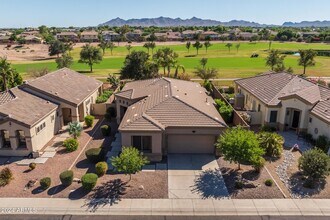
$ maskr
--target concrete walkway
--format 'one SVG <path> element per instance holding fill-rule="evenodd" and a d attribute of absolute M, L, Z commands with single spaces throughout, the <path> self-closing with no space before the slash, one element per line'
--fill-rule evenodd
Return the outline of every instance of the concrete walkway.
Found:
<path fill-rule="evenodd" d="M 247 200 L 231 200 L 227 199 L 221 200 L 207 199 L 209 200 L 197 199 L 124 199 L 115 204 L 100 202 L 103 205 L 97 206 L 96 201 L 87 203 L 84 199 L 77 200 L 46 198 L 2 198 L 0 205 L 1 214 L 48 215 L 116 215 L 127 216 L 132 215 L 136 216 L 140 215 L 149 216 L 151 215 L 156 216 L 283 216 L 330 216 L 330 199 L 311 199 L 297 200 L 289 199 Z"/>
<path fill-rule="evenodd" d="M 220 170 L 214 156 L 205 154 L 198 155 L 190 154 L 169 154 L 168 157 L 168 186 L 169 198 L 189 199 L 196 198 L 201 198 L 205 199 L 209 198 L 220 199 L 218 198 L 228 197 L 228 191 L 225 185 L 225 183 Z"/>

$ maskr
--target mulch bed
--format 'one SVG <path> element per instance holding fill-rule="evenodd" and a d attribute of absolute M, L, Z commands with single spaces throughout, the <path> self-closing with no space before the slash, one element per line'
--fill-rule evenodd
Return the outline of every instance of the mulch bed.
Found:
<path fill-rule="evenodd" d="M 219 165 L 221 171 L 229 193 L 230 197 L 234 199 L 266 199 L 279 198 L 283 198 L 282 194 L 275 184 L 270 187 L 266 186 L 264 183 L 266 179 L 271 179 L 270 176 L 264 168 L 259 174 L 255 172 L 251 166 L 241 165 L 241 169 L 238 171 L 238 165 L 224 160 L 221 156 L 217 161 Z M 240 176 L 247 181 L 248 185 L 253 186 L 258 186 L 255 188 L 251 188 L 243 187 L 243 189 L 236 189 L 235 182 L 239 175 Z"/>

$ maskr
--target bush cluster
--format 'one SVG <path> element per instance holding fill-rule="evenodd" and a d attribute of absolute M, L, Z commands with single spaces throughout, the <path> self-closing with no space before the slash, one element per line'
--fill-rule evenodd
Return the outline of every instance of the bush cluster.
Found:
<path fill-rule="evenodd" d="M 95 117 L 91 115 L 89 115 L 84 118 L 86 126 L 88 127 L 92 127 L 93 126 Z"/>
<path fill-rule="evenodd" d="M 64 148 L 65 147 L 68 152 L 72 152 L 77 150 L 79 145 L 79 143 L 76 139 L 72 138 L 68 138 L 70 139 L 65 140 L 63 144 Z"/>
<path fill-rule="evenodd" d="M 265 151 L 265 155 L 271 157 L 280 157 L 283 151 L 283 148 L 284 140 L 282 136 L 276 133 L 272 132 L 260 132 L 258 135 L 258 139 L 261 149 L 262 147 Z"/>
<path fill-rule="evenodd" d="M 60 177 L 60 182 L 61 180 L 62 185 L 67 186 L 71 185 L 73 181 L 73 171 L 69 170 L 62 172 L 59 177 Z"/>
<path fill-rule="evenodd" d="M 100 177 L 106 174 L 106 173 L 108 169 L 108 164 L 105 162 L 98 162 L 95 166 L 96 174 Z"/>
<path fill-rule="evenodd" d="M 91 191 L 95 186 L 97 182 L 98 178 L 98 176 L 96 174 L 92 173 L 88 173 L 84 175 L 83 175 L 81 179 L 82 183 L 82 187 L 86 190 Z"/>
<path fill-rule="evenodd" d="M 260 131 L 265 132 L 275 132 L 276 130 L 276 128 L 269 125 L 263 125 L 260 129 Z"/>
<path fill-rule="evenodd" d="M 10 182 L 13 178 L 13 174 L 11 170 L 10 169 L 6 167 L 7 168 L 2 169 L 0 173 L 0 186 L 4 186 L 10 183 Z"/>
<path fill-rule="evenodd" d="M 85 154 L 87 158 L 90 162 L 95 164 L 103 160 L 104 158 L 104 152 L 102 148 L 101 147 L 99 148 L 94 148 L 88 149 L 85 153 Z"/>
<path fill-rule="evenodd" d="M 103 136 L 109 136 L 111 133 L 111 127 L 107 125 L 102 125 L 100 128 Z"/>
<path fill-rule="evenodd" d="M 40 185 L 43 190 L 45 190 L 49 188 L 51 184 L 51 178 L 49 177 L 44 177 L 46 178 L 42 178 L 40 181 Z"/>
<path fill-rule="evenodd" d="M 110 97 L 113 93 L 113 91 L 111 90 L 106 90 L 108 91 L 104 91 L 101 95 L 97 97 L 96 102 L 97 103 L 105 103 Z"/>
<path fill-rule="evenodd" d="M 222 116 L 226 123 L 230 123 L 232 120 L 233 110 L 232 106 L 225 104 L 227 103 L 219 99 L 215 99 L 216 104 L 218 108 L 218 110 L 221 116 Z"/>
<path fill-rule="evenodd" d="M 33 162 L 29 164 L 29 166 L 30 170 L 34 170 L 36 167 L 36 163 Z"/>
<path fill-rule="evenodd" d="M 266 179 L 265 181 L 265 185 L 271 187 L 273 184 L 273 180 L 271 179 Z"/>
<path fill-rule="evenodd" d="M 320 135 L 316 140 L 316 144 L 315 142 L 316 147 L 320 149 L 324 152 L 327 153 L 329 149 L 329 144 L 330 146 L 328 139 L 325 135 Z"/>

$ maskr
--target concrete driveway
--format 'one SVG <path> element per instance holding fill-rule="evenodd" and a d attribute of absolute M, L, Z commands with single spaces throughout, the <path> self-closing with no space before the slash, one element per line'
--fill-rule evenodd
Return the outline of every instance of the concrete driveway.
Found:
<path fill-rule="evenodd" d="M 217 163 L 213 155 L 201 154 L 169 154 L 168 157 L 168 182 L 169 198 L 204 198 L 202 199 L 211 198 L 215 199 L 229 196 L 228 195 L 228 191 L 226 187 L 222 176 Z"/>

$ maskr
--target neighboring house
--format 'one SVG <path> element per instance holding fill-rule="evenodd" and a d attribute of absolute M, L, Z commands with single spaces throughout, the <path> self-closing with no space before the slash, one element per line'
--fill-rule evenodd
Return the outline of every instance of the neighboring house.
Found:
<path fill-rule="evenodd" d="M 203 32 L 201 31 L 200 31 L 187 30 L 183 31 L 181 36 L 182 36 L 183 39 L 189 40 L 193 40 L 196 36 L 197 35 Z"/>
<path fill-rule="evenodd" d="M 38 37 L 34 35 L 26 35 L 28 36 L 24 36 L 23 39 L 24 39 L 26 44 L 38 44 L 43 43 L 43 42 L 42 38 Z"/>
<path fill-rule="evenodd" d="M 235 98 L 235 108 L 246 110 L 251 117 L 251 124 L 263 125 L 266 124 L 276 127 L 282 131 L 292 129 L 298 132 L 305 131 L 312 134 L 315 139 L 320 135 L 325 135 L 330 138 L 330 88 L 315 84 L 301 77 L 287 73 L 266 73 L 261 75 L 249 78 L 241 79 L 235 81 L 236 89 L 237 94 Z"/>
<path fill-rule="evenodd" d="M 117 33 L 113 31 L 103 31 L 102 34 L 103 39 L 108 42 L 117 41 L 120 39 L 120 34 Z"/>
<path fill-rule="evenodd" d="M 214 106 L 214 100 L 206 94 L 206 90 L 198 83 L 168 78 L 158 78 L 146 80 L 136 81 L 127 83 L 120 92 L 116 93 L 117 122 L 120 123 L 119 129 L 121 136 L 123 146 L 135 146 L 153 161 L 160 161 L 165 154 L 172 153 L 207 153 L 212 154 L 215 150 L 214 144 L 217 138 L 227 126 L 226 124 Z"/>
<path fill-rule="evenodd" d="M 11 36 L 12 34 L 12 32 L 8 31 L 0 31 L 0 37 L 3 36 Z"/>
<path fill-rule="evenodd" d="M 6 92 L 0 93 L 0 156 L 26 156 L 30 154 L 37 156 L 39 151 L 44 147 L 63 126 L 72 121 L 83 121 L 85 116 L 89 115 L 93 104 L 101 91 L 102 83 L 92 78 L 88 77 L 66 68 L 64 68 L 33 80 L 28 81 L 24 84 L 18 87 L 13 88 Z"/>
<path fill-rule="evenodd" d="M 12 42 L 10 40 L 10 36 L 0 36 L 0 44 L 6 44 Z"/>
<path fill-rule="evenodd" d="M 254 37 L 256 37 L 259 35 L 256 33 L 244 32 L 240 32 L 237 36 L 239 39 L 244 40 L 250 40 Z"/>
<path fill-rule="evenodd" d="M 208 38 L 211 40 L 219 40 L 220 36 L 220 34 L 216 32 L 212 31 L 207 31 L 202 33 L 201 34 L 201 38 L 204 40 Z"/>
<path fill-rule="evenodd" d="M 139 41 L 141 39 L 142 35 L 142 31 L 138 29 L 136 30 L 132 31 L 134 32 L 129 32 L 125 34 L 126 39 L 129 41 Z"/>
<path fill-rule="evenodd" d="M 56 34 L 56 38 L 60 41 L 67 42 L 78 42 L 79 40 L 79 39 L 78 35 L 74 32 L 63 32 Z"/>
<path fill-rule="evenodd" d="M 83 42 L 98 42 L 99 40 L 98 36 L 98 32 L 97 32 L 93 30 L 94 31 L 83 31 L 80 36 L 80 41 Z"/>

